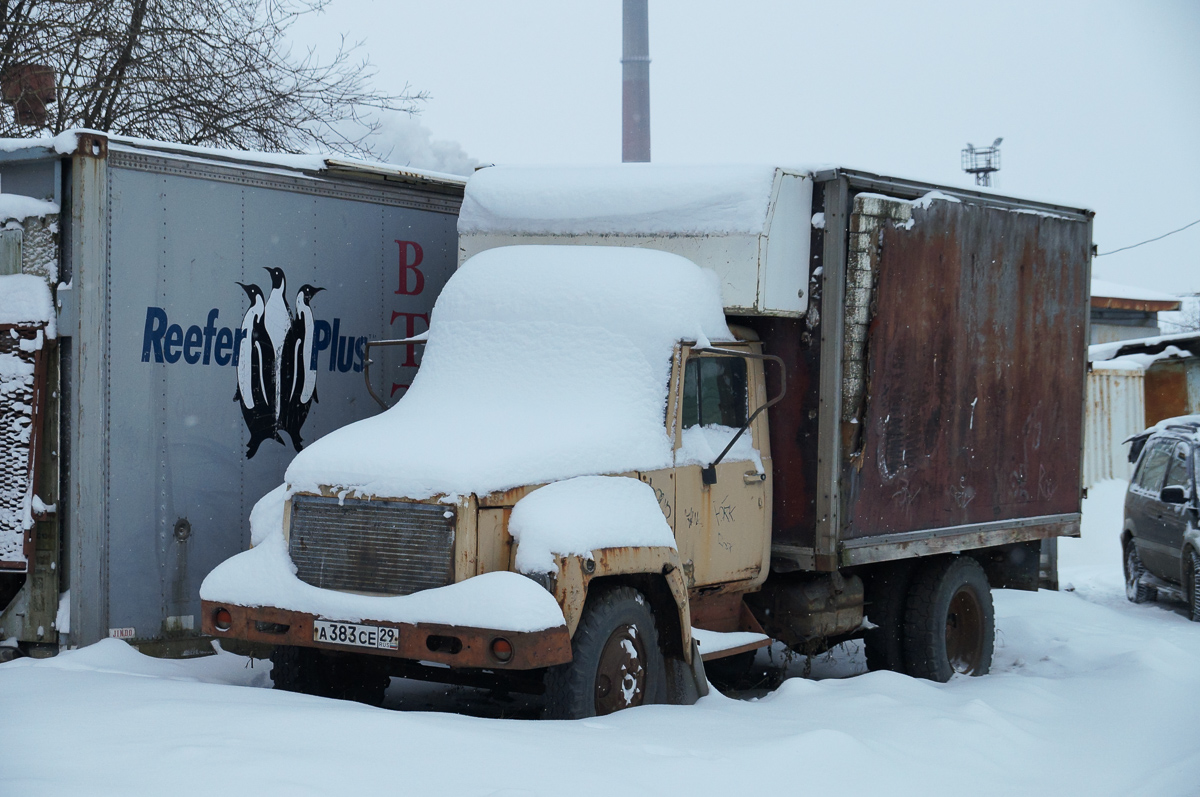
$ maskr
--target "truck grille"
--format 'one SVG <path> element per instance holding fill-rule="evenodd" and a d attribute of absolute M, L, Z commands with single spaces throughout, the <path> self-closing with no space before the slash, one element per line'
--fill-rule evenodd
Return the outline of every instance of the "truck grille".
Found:
<path fill-rule="evenodd" d="M 454 509 L 445 505 L 348 499 L 341 503 L 334 497 L 295 495 L 292 499 L 289 551 L 301 580 L 321 588 L 392 595 L 403 595 L 448 584 L 453 580 Z"/>

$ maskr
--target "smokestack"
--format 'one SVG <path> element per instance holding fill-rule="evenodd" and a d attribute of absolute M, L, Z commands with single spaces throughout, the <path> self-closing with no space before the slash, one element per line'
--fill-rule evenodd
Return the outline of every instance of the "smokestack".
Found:
<path fill-rule="evenodd" d="M 648 47 L 648 0 L 623 0 L 623 53 L 622 58 L 623 98 L 622 162 L 650 162 L 649 56 Z"/>

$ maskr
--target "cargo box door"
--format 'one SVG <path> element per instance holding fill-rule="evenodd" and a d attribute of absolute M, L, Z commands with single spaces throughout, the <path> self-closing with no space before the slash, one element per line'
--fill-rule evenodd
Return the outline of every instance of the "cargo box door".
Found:
<path fill-rule="evenodd" d="M 1051 216 L 944 198 L 910 202 L 861 193 L 854 198 L 848 246 L 842 397 L 842 457 L 843 541 L 900 533 L 958 529 L 966 526 L 1079 512 L 1083 397 L 1085 373 L 1090 229 L 1088 219 Z"/>

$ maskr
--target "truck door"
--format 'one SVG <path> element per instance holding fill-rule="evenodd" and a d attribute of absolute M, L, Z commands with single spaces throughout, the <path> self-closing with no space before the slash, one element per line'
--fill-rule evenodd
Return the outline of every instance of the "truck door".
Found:
<path fill-rule="evenodd" d="M 763 571 L 765 551 L 765 521 L 769 496 L 769 470 L 760 453 L 765 451 L 765 425 L 758 419 L 715 468 L 716 483 L 705 485 L 701 469 L 711 463 L 746 421 L 752 392 L 758 402 L 762 384 L 751 384 L 750 373 L 760 373 L 740 357 L 688 353 L 679 390 L 680 407 L 676 433 L 676 503 L 674 523 L 677 544 L 690 587 L 753 579 Z"/>

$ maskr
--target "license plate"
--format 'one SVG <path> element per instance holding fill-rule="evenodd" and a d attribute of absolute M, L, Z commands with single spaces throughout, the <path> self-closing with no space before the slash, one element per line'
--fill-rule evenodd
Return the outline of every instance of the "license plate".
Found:
<path fill-rule="evenodd" d="M 381 649 L 398 650 L 398 632 L 396 628 L 317 620 L 313 627 L 313 641 L 319 643 L 354 646 Z"/>

